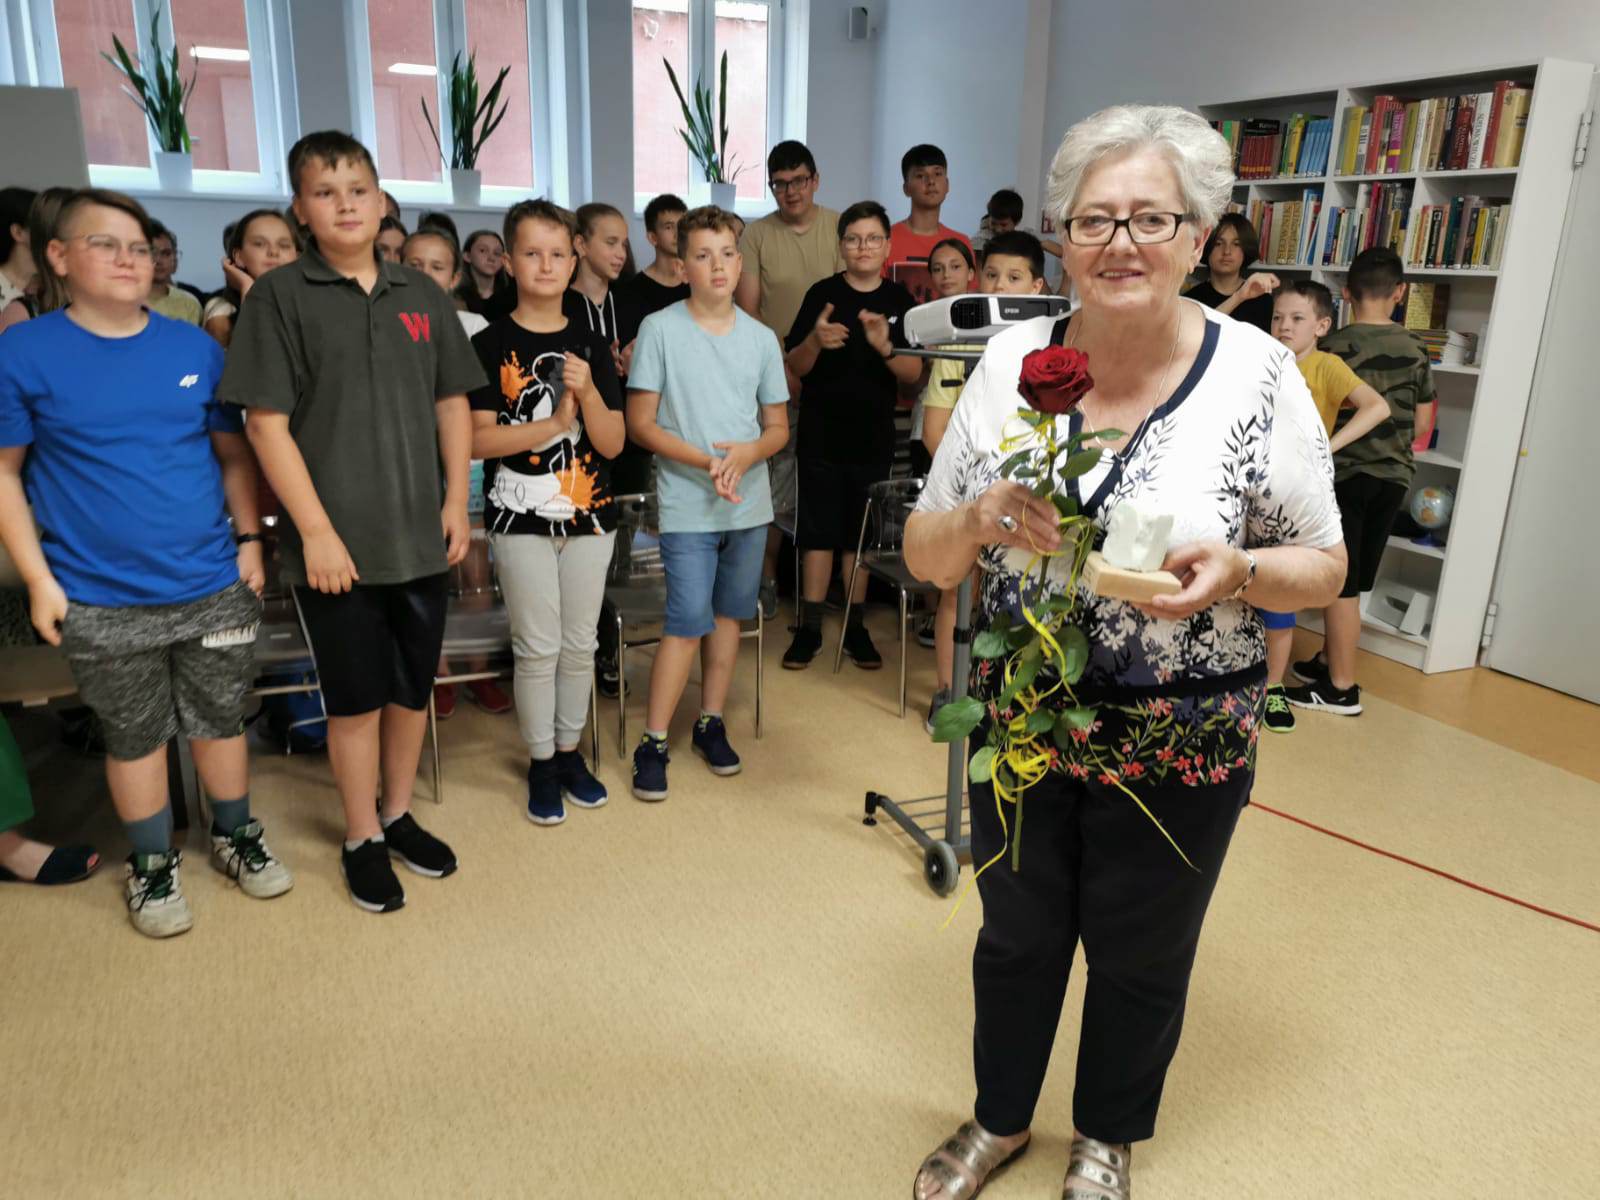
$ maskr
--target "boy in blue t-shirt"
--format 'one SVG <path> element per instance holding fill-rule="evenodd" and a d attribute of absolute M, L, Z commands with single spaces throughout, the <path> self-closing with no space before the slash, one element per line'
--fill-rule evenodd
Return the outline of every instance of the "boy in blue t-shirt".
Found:
<path fill-rule="evenodd" d="M 178 880 L 166 770 L 166 744 L 179 731 L 190 739 L 196 767 L 212 801 L 211 864 L 258 899 L 282 895 L 294 880 L 266 847 L 260 822 L 250 817 L 243 709 L 251 677 L 264 571 L 257 520 L 255 468 L 236 415 L 216 403 L 213 392 L 222 371 L 222 350 L 199 329 L 146 311 L 153 271 L 151 219 L 135 201 L 118 193 L 85 188 L 63 204 L 43 267 L 59 276 L 72 294 L 71 305 L 9 330 L 0 359 L 0 535 L 27 583 L 34 626 L 45 641 L 63 648 L 84 702 L 99 716 L 106 737 L 108 789 L 133 845 L 126 872 L 126 899 L 133 926 L 151 937 L 169 937 L 191 928 L 192 917 Z"/>
<path fill-rule="evenodd" d="M 652 669 L 645 733 L 634 755 L 632 792 L 643 801 L 667 799 L 667 732 L 698 650 L 703 650 L 703 707 L 694 729 L 693 746 L 717 776 L 739 773 L 742 762 L 728 743 L 722 715 L 738 651 L 741 621 L 755 618 L 767 527 L 773 518 L 765 460 L 788 444 L 787 389 L 780 348 L 772 332 L 736 307 L 733 298 L 742 265 L 734 216 L 712 205 L 689 211 L 678 225 L 678 239 L 691 296 L 648 317 L 639 328 L 628 381 L 627 431 L 634 442 L 656 456 L 661 558 L 668 588 L 663 634 Z"/>

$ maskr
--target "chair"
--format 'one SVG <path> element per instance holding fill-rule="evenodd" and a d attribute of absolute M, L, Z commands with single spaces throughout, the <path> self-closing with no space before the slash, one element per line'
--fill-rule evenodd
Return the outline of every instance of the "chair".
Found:
<path fill-rule="evenodd" d="M 628 637 L 628 626 L 658 625 L 664 621 L 666 605 L 666 586 L 659 545 L 659 516 L 656 495 L 635 494 L 615 497 L 618 519 L 615 548 L 604 594 L 615 615 L 619 685 L 618 696 L 618 756 L 625 759 L 628 752 L 626 655 L 629 650 L 659 645 L 660 636 Z M 755 734 L 762 737 L 764 676 L 764 623 L 758 605 L 753 629 L 744 630 L 740 636 L 756 640 Z"/>
<path fill-rule="evenodd" d="M 857 572 L 864 569 L 898 591 L 900 660 L 899 683 L 899 714 L 902 719 L 906 711 L 907 637 L 909 622 L 909 597 L 914 594 L 937 594 L 937 588 L 912 576 L 903 562 L 903 543 L 905 524 L 919 497 L 925 481 L 921 478 L 898 478 L 870 484 L 854 562 L 846 591 L 846 607 L 833 669 L 837 674 L 843 665 L 844 633 L 848 627 Z"/>
<path fill-rule="evenodd" d="M 77 689 L 65 657 L 59 648 L 46 645 L 0 647 L 0 704 L 19 704 L 25 707 L 42 706 L 54 700 L 75 694 Z M 0 542 L 0 588 L 11 590 L 25 589 L 26 585 L 4 544 Z"/>

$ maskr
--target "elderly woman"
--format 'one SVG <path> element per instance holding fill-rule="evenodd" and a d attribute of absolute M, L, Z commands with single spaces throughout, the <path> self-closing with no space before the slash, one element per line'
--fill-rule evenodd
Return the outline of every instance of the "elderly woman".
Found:
<path fill-rule="evenodd" d="M 993 338 L 971 376 L 905 534 L 906 563 L 918 577 L 952 588 L 977 564 L 984 569 L 979 627 L 1018 607 L 1020 552 L 1062 544 L 1053 503 L 1000 476 L 1002 430 L 1023 404 L 1016 387 L 1023 355 L 1053 342 L 1085 351 L 1094 384 L 1071 415 L 1056 418 L 1062 431 L 1121 430 L 1091 472 L 1074 481 L 1078 501 L 1102 531 L 1111 512 L 1132 498 L 1175 517 L 1166 565 L 1183 587 L 1142 607 L 1081 592 L 1073 619 L 1089 635 L 1090 662 L 1076 692 L 1099 720 L 1026 795 L 1026 832 L 1016 870 L 1007 855 L 979 877 L 984 919 L 974 955 L 976 1108 L 973 1116 L 924 1161 L 913 1186 L 916 1200 L 967 1200 L 996 1169 L 1023 1152 L 1055 1036 L 1076 944 L 1083 942 L 1088 969 L 1074 1096 L 1074 1134 L 1064 1193 L 1071 1200 L 1121 1200 L 1129 1194 L 1130 1143 L 1151 1137 L 1166 1072 L 1176 1050 L 1200 927 L 1240 810 L 1249 798 L 1265 681 L 1263 628 L 1254 608 L 1289 611 L 1330 602 L 1342 583 L 1345 560 L 1325 433 L 1290 351 L 1264 334 L 1179 297 L 1233 184 L 1228 146 L 1200 117 L 1175 107 L 1125 106 L 1103 110 L 1069 130 L 1051 165 L 1049 203 L 1064 232 L 1064 262 L 1082 303 L 1069 319 L 1025 322 Z M 973 785 L 970 803 L 974 862 L 985 863 L 1002 851 L 1006 837 L 990 786 Z M 1106 758 L 1127 763 L 1118 771 L 1195 866 L 1186 866 L 1139 807 L 1102 772 Z M 999 690 L 993 672 L 974 671 L 972 693 L 986 699 Z"/>

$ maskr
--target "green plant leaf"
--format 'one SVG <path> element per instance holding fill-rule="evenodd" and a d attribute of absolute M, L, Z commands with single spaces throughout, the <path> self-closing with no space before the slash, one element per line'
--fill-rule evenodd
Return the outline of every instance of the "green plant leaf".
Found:
<path fill-rule="evenodd" d="M 1126 436 L 1125 432 L 1114 428 L 1097 430 L 1081 435 L 1082 438 L 1103 441 L 1116 441 Z"/>
<path fill-rule="evenodd" d="M 1007 629 L 1006 633 L 1008 646 L 1013 650 L 1020 650 L 1036 637 L 1034 630 L 1028 625 L 1024 623 Z"/>
<path fill-rule="evenodd" d="M 1058 477 L 1064 481 L 1081 476 L 1098 464 L 1103 452 L 1097 447 L 1073 453 L 1058 470 Z"/>
<path fill-rule="evenodd" d="M 986 660 L 1001 658 L 1007 653 L 1006 631 L 991 628 L 979 634 L 973 639 L 971 651 L 973 657 Z"/>
<path fill-rule="evenodd" d="M 1029 714 L 1025 723 L 1025 733 L 1030 736 L 1036 736 L 1050 731 L 1056 723 L 1055 715 L 1049 710 L 1040 708 Z"/>
<path fill-rule="evenodd" d="M 973 756 L 968 765 L 968 777 L 970 782 L 976 784 L 986 783 L 991 780 L 996 752 L 995 747 L 986 745 L 978 750 Z"/>
<path fill-rule="evenodd" d="M 1018 663 L 1012 682 L 1017 691 L 1030 686 L 1037 676 L 1043 661 L 1043 648 L 1035 643 L 1024 649 Z"/>
<path fill-rule="evenodd" d="M 974 697 L 966 696 L 945 705 L 935 714 L 933 740 L 946 743 L 964 739 L 979 725 L 985 714 L 985 705 Z"/>
<path fill-rule="evenodd" d="M 1069 518 L 1078 515 L 1079 510 L 1077 501 L 1064 491 L 1054 492 L 1050 497 L 1058 512 L 1064 518 Z"/>
<path fill-rule="evenodd" d="M 1069 686 L 1074 685 L 1080 680 L 1086 667 L 1089 654 L 1088 639 L 1082 630 L 1076 626 L 1066 626 L 1057 635 L 1057 641 L 1061 645 L 1064 656 L 1064 679 Z"/>
<path fill-rule="evenodd" d="M 1052 734 L 1052 738 L 1060 749 L 1070 750 L 1074 744 L 1072 737 L 1073 732 L 1086 730 L 1091 727 L 1098 714 L 1098 710 L 1079 706 L 1065 710 L 1057 718 Z"/>

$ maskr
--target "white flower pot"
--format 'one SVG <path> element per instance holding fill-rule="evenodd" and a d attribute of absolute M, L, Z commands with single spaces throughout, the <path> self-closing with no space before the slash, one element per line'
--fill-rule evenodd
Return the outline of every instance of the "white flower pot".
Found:
<path fill-rule="evenodd" d="M 450 174 L 453 202 L 456 207 L 475 208 L 481 204 L 481 172 L 475 169 L 451 169 Z"/>
<path fill-rule="evenodd" d="M 193 159 L 191 154 L 186 152 L 156 151 L 155 162 L 160 189 L 165 192 L 182 193 L 190 193 L 193 189 Z"/>
<path fill-rule="evenodd" d="M 712 204 L 729 212 L 734 212 L 737 193 L 736 183 L 717 183 L 713 182 L 709 185 Z"/>

